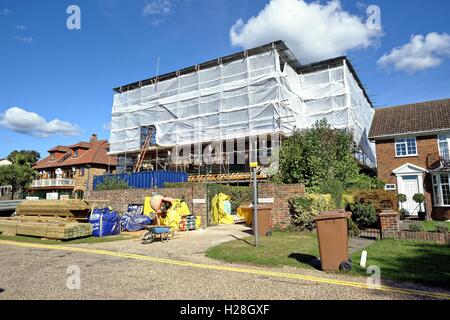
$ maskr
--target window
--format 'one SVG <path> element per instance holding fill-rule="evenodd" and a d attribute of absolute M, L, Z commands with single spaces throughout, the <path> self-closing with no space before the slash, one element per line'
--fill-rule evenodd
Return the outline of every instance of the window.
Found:
<path fill-rule="evenodd" d="M 385 191 L 395 191 L 396 189 L 396 185 L 394 184 L 386 184 L 385 187 Z"/>
<path fill-rule="evenodd" d="M 396 140 L 395 145 L 396 151 L 396 155 L 397 157 L 410 156 L 417 156 L 417 150 L 416 139 L 414 136 L 413 138 L 397 139 Z"/>
<path fill-rule="evenodd" d="M 434 203 L 437 206 L 450 206 L 450 174 L 448 173 L 443 173 L 439 174 L 436 174 L 432 176 L 433 185 L 433 189 Z"/>
<path fill-rule="evenodd" d="M 438 138 L 440 154 L 441 157 L 447 160 L 450 160 L 450 152 L 449 148 L 450 142 L 450 134 L 446 135 L 440 135 Z"/>
<path fill-rule="evenodd" d="M 73 157 L 76 158 L 78 157 L 78 149 L 74 149 L 74 152 Z"/>

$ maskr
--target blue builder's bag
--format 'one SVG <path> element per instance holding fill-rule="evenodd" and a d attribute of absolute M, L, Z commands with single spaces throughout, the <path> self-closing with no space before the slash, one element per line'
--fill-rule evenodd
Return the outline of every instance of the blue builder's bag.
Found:
<path fill-rule="evenodd" d="M 124 231 L 138 231 L 144 229 L 143 226 L 152 224 L 152 219 L 146 215 L 138 214 L 126 213 L 128 214 L 123 215 L 121 219 L 121 224 L 123 232 Z"/>
<path fill-rule="evenodd" d="M 89 221 L 93 228 L 93 233 L 91 234 L 95 237 L 102 237 L 107 236 L 116 235 L 120 233 L 120 216 L 114 211 L 112 211 L 108 208 L 104 208 L 100 209 L 94 209 L 91 213 Z"/>

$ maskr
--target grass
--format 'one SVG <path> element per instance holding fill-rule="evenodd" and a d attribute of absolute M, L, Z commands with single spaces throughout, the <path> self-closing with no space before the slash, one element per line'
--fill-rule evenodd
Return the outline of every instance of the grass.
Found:
<path fill-rule="evenodd" d="M 241 263 L 268 266 L 277 267 L 285 265 L 290 266 L 308 268 L 312 268 L 311 263 L 319 254 L 316 235 L 314 234 L 294 232 L 274 232 L 272 237 L 261 237 L 258 248 L 254 247 L 252 237 L 240 240 L 231 241 L 212 248 L 208 249 L 206 256 L 214 259 L 221 260 L 231 263 Z"/>
<path fill-rule="evenodd" d="M 380 267 L 382 279 L 394 280 L 401 282 L 409 282 L 450 289 L 450 246 L 437 244 L 430 242 L 425 242 L 402 240 L 382 240 L 374 243 L 364 249 L 368 251 L 368 257 L 367 266 L 376 265 Z M 284 232 L 274 232 L 273 237 L 265 237 L 260 239 L 260 246 L 256 249 L 252 244 L 254 239 L 250 238 L 228 242 L 208 249 L 206 255 L 211 258 L 231 263 L 240 263 L 272 267 L 289 266 L 312 269 L 316 264 L 319 253 L 316 233 Z M 365 269 L 359 267 L 361 251 L 352 255 L 353 267 L 352 274 L 356 276 L 368 276 Z"/>
<path fill-rule="evenodd" d="M 376 242 L 365 249 L 368 253 L 367 266 L 375 265 L 380 267 L 382 279 L 386 279 L 395 280 L 401 282 L 409 282 L 450 289 L 450 246 L 437 244 L 430 242 L 388 239 Z M 366 270 L 361 268 L 356 262 L 360 262 L 361 252 L 353 254 L 354 267 L 353 274 L 367 275 Z"/>
<path fill-rule="evenodd" d="M 46 244 L 60 245 L 63 244 L 90 244 L 111 242 L 116 241 L 127 240 L 133 237 L 130 236 L 119 235 L 101 238 L 91 236 L 87 237 L 70 240 L 63 240 L 61 241 L 57 240 L 43 239 L 38 237 L 22 236 L 8 236 L 0 235 L 0 240 L 13 241 L 29 243 Z"/>
<path fill-rule="evenodd" d="M 450 222 L 444 222 L 428 221 L 424 221 L 422 222 L 421 223 L 423 227 L 423 230 L 429 232 L 435 232 L 436 230 L 436 226 L 442 224 L 448 225 L 447 226 L 450 231 Z"/>

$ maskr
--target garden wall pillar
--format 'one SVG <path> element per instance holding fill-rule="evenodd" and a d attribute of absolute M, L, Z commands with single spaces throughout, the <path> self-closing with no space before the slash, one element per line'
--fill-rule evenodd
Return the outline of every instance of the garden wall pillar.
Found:
<path fill-rule="evenodd" d="M 400 214 L 396 212 L 391 210 L 386 210 L 388 211 L 383 211 L 378 215 L 380 224 L 380 227 L 381 237 L 384 238 L 397 233 L 400 231 Z"/>

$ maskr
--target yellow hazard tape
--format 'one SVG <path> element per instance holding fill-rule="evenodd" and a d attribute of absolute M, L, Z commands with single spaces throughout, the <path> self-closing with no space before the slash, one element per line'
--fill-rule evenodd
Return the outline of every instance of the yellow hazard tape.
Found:
<path fill-rule="evenodd" d="M 219 265 L 204 264 L 182 261 L 150 256 L 128 253 L 103 250 L 64 246 L 39 244 L 0 240 L 0 245 L 7 245 L 30 248 L 56 250 L 102 255 L 132 259 L 150 261 L 160 263 L 186 267 L 225 271 L 258 275 L 273 277 L 279 277 L 300 280 L 351 287 L 370 290 L 397 293 L 421 296 L 442 299 L 450 300 L 450 295 L 445 293 L 432 292 L 419 290 L 405 289 L 387 286 L 382 286 L 374 288 L 369 288 L 367 284 L 363 283 L 317 277 L 297 274 L 279 272 L 257 269 L 251 269 Z"/>

